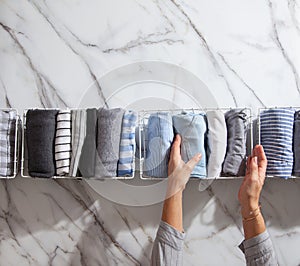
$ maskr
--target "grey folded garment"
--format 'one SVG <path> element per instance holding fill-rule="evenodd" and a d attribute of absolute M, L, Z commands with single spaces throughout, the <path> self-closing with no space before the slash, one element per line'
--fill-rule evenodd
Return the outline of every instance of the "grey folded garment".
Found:
<path fill-rule="evenodd" d="M 97 109 L 93 108 L 91 109 L 87 109 L 86 114 L 87 112 L 86 127 L 86 134 L 84 142 L 82 147 L 81 154 L 79 162 L 79 170 L 82 176 L 85 177 L 94 177 L 95 175 L 95 170 L 96 148 L 96 144 L 97 122 Z"/>
<path fill-rule="evenodd" d="M 97 144 L 97 153 L 98 153 L 96 165 L 97 169 L 96 176 L 113 177 L 117 176 L 117 168 L 119 157 L 119 148 L 121 136 L 122 119 L 124 114 L 125 110 L 120 108 L 110 109 L 100 108 L 97 113 L 98 121 Z"/>
<path fill-rule="evenodd" d="M 300 176 L 300 111 L 296 111 L 294 115 L 294 123 L 293 142 L 293 149 L 294 157 L 293 174 L 296 176 Z"/>
<path fill-rule="evenodd" d="M 232 109 L 225 114 L 226 123 L 227 131 L 227 149 L 226 154 L 223 165 L 222 175 L 227 176 L 241 176 L 245 175 L 246 163 L 246 127 L 247 127 L 246 123 L 247 115 L 244 109 Z"/>
<path fill-rule="evenodd" d="M 86 110 L 73 110 L 71 111 L 72 123 L 72 135 L 71 133 L 72 140 L 71 144 L 72 148 L 71 160 L 70 165 L 70 176 L 74 176 L 73 177 L 77 176 L 79 162 L 81 155 L 82 148 L 86 135 L 87 114 Z"/>
<path fill-rule="evenodd" d="M 26 137 L 28 153 L 28 168 L 30 176 L 39 177 L 51 177 L 55 175 L 54 145 L 55 134 L 56 126 L 56 116 L 58 112 L 57 110 L 28 110 L 26 117 Z"/>
<path fill-rule="evenodd" d="M 3 110 L 1 111 L 0 112 L 0 176 L 5 176 L 3 177 L 12 176 L 14 173 L 14 165 L 15 143 L 15 138 L 16 116 L 16 112 L 13 110 Z"/>
<path fill-rule="evenodd" d="M 56 173 L 58 176 L 62 176 L 69 175 L 70 169 L 71 147 L 71 111 L 69 110 L 60 110 L 57 115 L 56 120 L 56 126 L 55 149 L 55 155 L 56 169 Z"/>

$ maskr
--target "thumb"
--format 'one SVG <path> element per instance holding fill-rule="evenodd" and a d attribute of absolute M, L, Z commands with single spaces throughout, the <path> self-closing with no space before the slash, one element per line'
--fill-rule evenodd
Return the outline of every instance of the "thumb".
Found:
<path fill-rule="evenodd" d="M 199 153 L 198 153 L 184 165 L 187 166 L 185 167 L 189 170 L 190 174 L 201 159 L 202 157 L 203 156 Z"/>

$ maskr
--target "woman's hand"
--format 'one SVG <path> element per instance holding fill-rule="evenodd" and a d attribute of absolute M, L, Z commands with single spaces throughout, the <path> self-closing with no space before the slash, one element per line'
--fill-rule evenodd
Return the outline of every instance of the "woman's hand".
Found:
<path fill-rule="evenodd" d="M 174 141 L 171 149 L 169 162 L 168 165 L 168 183 L 167 198 L 177 193 L 178 192 L 183 191 L 190 177 L 190 175 L 194 168 L 201 159 L 201 154 L 196 154 L 191 160 L 186 163 L 182 160 L 180 152 L 181 138 L 179 134 L 177 134 Z"/>
<path fill-rule="evenodd" d="M 247 162 L 247 168 L 245 177 L 241 186 L 239 190 L 238 197 L 240 203 L 242 208 L 241 210 L 243 218 L 247 218 L 252 211 L 259 209 L 259 199 L 262 188 L 265 180 L 267 161 L 262 145 L 256 145 L 252 152 L 252 156 L 249 156 Z"/>

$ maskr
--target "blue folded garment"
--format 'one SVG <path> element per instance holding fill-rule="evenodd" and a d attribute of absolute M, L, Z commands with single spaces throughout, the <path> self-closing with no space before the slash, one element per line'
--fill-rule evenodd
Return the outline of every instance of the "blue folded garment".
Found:
<path fill-rule="evenodd" d="M 274 109 L 270 109 L 263 111 L 260 115 L 260 132 L 261 144 L 263 145 L 266 156 L 268 161 L 267 170 L 267 175 L 277 176 L 283 178 L 287 178 L 291 176 L 293 168 L 293 133 L 294 115 L 295 111 L 290 108 L 278 108 Z"/>
<path fill-rule="evenodd" d="M 207 133 L 207 122 L 206 115 L 202 113 L 198 114 L 191 113 L 187 113 L 183 112 L 182 114 L 176 115 L 173 116 L 173 125 L 176 133 L 180 134 L 182 139 L 181 146 L 181 156 L 184 162 L 188 162 L 196 153 L 202 153 L 202 158 L 195 167 L 192 173 L 191 172 L 191 177 L 203 178 L 207 177 L 206 164 L 207 160 L 206 157 Z"/>
<path fill-rule="evenodd" d="M 133 176 L 135 155 L 136 144 L 135 143 L 135 132 L 137 119 L 137 115 L 136 112 L 130 111 L 125 111 L 122 123 L 121 136 L 119 154 L 119 159 L 118 163 L 117 176 Z"/>
<path fill-rule="evenodd" d="M 158 112 L 150 115 L 148 122 L 147 131 L 146 153 L 146 157 L 144 161 L 144 172 L 146 176 L 157 177 L 168 177 L 168 164 L 170 149 L 174 136 L 172 122 L 172 118 L 170 114 L 165 112 Z"/>

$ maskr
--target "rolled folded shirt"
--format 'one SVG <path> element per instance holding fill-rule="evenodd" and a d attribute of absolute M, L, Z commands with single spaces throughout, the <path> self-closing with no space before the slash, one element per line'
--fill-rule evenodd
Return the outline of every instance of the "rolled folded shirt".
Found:
<path fill-rule="evenodd" d="M 189 161 L 195 154 L 200 153 L 202 154 L 202 158 L 195 167 L 191 174 L 191 177 L 203 178 L 207 177 L 206 163 L 207 161 L 205 148 L 207 144 L 207 122 L 206 117 L 204 113 L 194 114 L 196 113 L 188 113 L 184 112 L 173 116 L 173 125 L 176 133 L 180 134 L 182 139 L 181 144 L 181 154 L 182 158 L 185 163 Z"/>
<path fill-rule="evenodd" d="M 144 174 L 148 177 L 157 177 L 164 178 L 168 176 L 168 163 L 169 159 L 170 149 L 174 136 L 172 122 L 172 118 L 170 114 L 166 112 L 157 112 L 151 114 L 148 120 L 147 130 L 146 145 L 146 156 L 144 159 Z"/>
<path fill-rule="evenodd" d="M 121 137 L 122 118 L 125 111 L 124 109 L 118 108 L 113 109 L 99 108 L 97 114 L 98 121 L 97 142 L 97 147 L 96 166 L 96 176 L 105 177 L 115 177 L 117 174 L 117 169 L 119 157 L 119 149 Z"/>
<path fill-rule="evenodd" d="M 95 167 L 96 153 L 97 121 L 97 110 L 96 108 L 86 109 L 87 120 L 86 118 L 86 134 L 82 148 L 79 163 L 79 170 L 82 176 L 85 177 L 94 177 L 95 175 Z"/>
<path fill-rule="evenodd" d="M 55 148 L 55 157 L 56 169 L 56 173 L 58 176 L 62 176 L 69 175 L 70 170 L 71 148 L 71 111 L 69 110 L 60 110 L 57 115 L 56 118 L 56 125 Z"/>
<path fill-rule="evenodd" d="M 28 153 L 28 167 L 29 175 L 35 177 L 45 177 L 49 178 L 55 175 L 54 145 L 55 134 L 56 124 L 56 116 L 58 112 L 57 110 L 42 110 L 37 109 L 33 110 L 28 110 L 26 116 L 26 137 Z"/>
<path fill-rule="evenodd" d="M 246 159 L 246 139 L 247 119 L 247 115 L 244 109 L 233 109 L 225 113 L 226 126 L 227 128 L 227 149 L 226 154 L 223 165 L 222 175 L 227 176 L 241 176 L 245 175 Z"/>
<path fill-rule="evenodd" d="M 13 110 L 1 110 L 0 113 L 0 176 L 6 177 L 11 176 L 14 174 L 14 165 L 15 145 L 15 138 L 16 116 L 16 112 Z"/>
<path fill-rule="evenodd" d="M 118 166 L 117 172 L 117 176 L 132 176 L 134 171 L 135 165 L 135 149 L 136 151 L 135 133 L 137 120 L 137 116 L 136 112 L 128 110 L 124 114 L 122 124 L 121 135 Z"/>
<path fill-rule="evenodd" d="M 222 170 L 222 165 L 226 154 L 227 142 L 227 131 L 225 117 L 223 112 L 219 110 L 206 111 L 208 130 L 208 142 L 207 149 L 209 152 L 207 167 L 207 173 L 208 177 L 219 177 Z"/>
<path fill-rule="evenodd" d="M 293 168 L 293 134 L 294 118 L 295 110 L 288 108 L 275 108 L 266 110 L 260 113 L 260 138 L 268 161 L 266 174 L 283 178 L 287 178 L 291 176 Z"/>
<path fill-rule="evenodd" d="M 72 126 L 71 143 L 72 149 L 70 165 L 70 176 L 74 177 L 77 176 L 79 163 L 80 158 L 83 144 L 85 139 L 86 133 L 87 115 L 86 110 L 72 110 L 71 113 Z"/>

